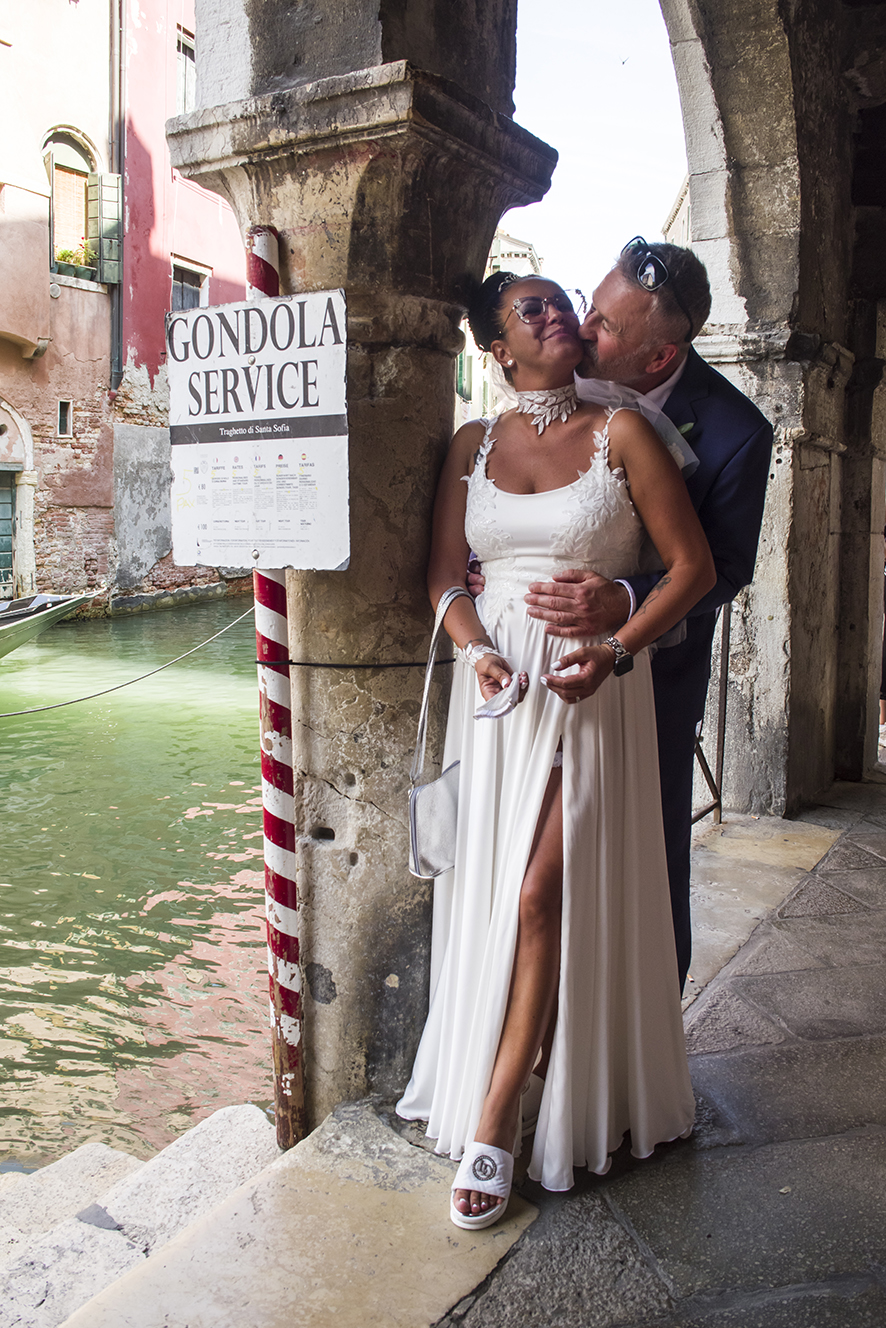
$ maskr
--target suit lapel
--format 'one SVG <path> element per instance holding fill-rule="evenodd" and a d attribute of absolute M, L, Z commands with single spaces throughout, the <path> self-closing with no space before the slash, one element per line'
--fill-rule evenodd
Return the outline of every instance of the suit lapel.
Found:
<path fill-rule="evenodd" d="M 702 426 L 699 422 L 696 403 L 710 394 L 705 372 L 706 366 L 704 362 L 694 349 L 690 347 L 686 367 L 679 381 L 663 406 L 663 412 L 681 431 L 690 447 L 696 450 L 702 435 Z M 693 427 L 688 430 L 684 429 L 687 424 Z"/>

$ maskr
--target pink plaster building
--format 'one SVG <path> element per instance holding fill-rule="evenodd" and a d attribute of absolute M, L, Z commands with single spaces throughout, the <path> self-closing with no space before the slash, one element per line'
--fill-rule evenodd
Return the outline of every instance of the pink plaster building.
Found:
<path fill-rule="evenodd" d="M 165 141 L 165 120 L 195 105 L 194 0 L 42 0 L 39 5 L 6 6 L 0 19 L 0 85 L 3 89 L 5 131 L 0 144 L 0 597 L 40 590 L 66 591 L 108 586 L 99 609 L 137 607 L 213 584 L 216 594 L 242 583 L 232 572 L 172 567 L 164 314 L 171 309 L 243 299 L 246 261 L 238 227 L 228 204 L 172 171 Z"/>

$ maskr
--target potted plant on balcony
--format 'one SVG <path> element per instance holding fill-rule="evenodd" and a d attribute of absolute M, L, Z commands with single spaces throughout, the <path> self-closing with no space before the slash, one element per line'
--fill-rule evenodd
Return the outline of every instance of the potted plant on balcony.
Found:
<path fill-rule="evenodd" d="M 63 248 L 56 251 L 56 262 L 54 266 L 55 270 L 58 274 L 69 276 L 77 276 L 77 269 L 75 259 L 75 251 Z"/>
<path fill-rule="evenodd" d="M 75 267 L 75 274 L 78 278 L 91 281 L 96 279 L 97 273 L 97 256 L 84 238 L 74 253 L 73 260 Z"/>

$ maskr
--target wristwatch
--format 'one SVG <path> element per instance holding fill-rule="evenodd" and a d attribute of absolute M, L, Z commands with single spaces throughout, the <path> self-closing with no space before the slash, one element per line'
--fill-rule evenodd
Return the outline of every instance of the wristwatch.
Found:
<path fill-rule="evenodd" d="M 616 657 L 613 672 L 615 676 L 622 676 L 627 673 L 633 668 L 634 662 L 633 656 L 615 636 L 611 636 L 603 643 L 613 649 Z"/>

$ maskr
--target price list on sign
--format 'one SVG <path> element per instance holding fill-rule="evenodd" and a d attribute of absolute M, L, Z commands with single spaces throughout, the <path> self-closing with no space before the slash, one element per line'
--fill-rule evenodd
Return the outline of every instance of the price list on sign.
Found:
<path fill-rule="evenodd" d="M 349 559 L 349 504 L 346 393 L 346 311 L 344 291 L 336 290 L 171 313 L 166 318 L 172 464 L 172 521 L 174 561 L 179 566 L 208 565 L 268 568 L 343 569 Z"/>

